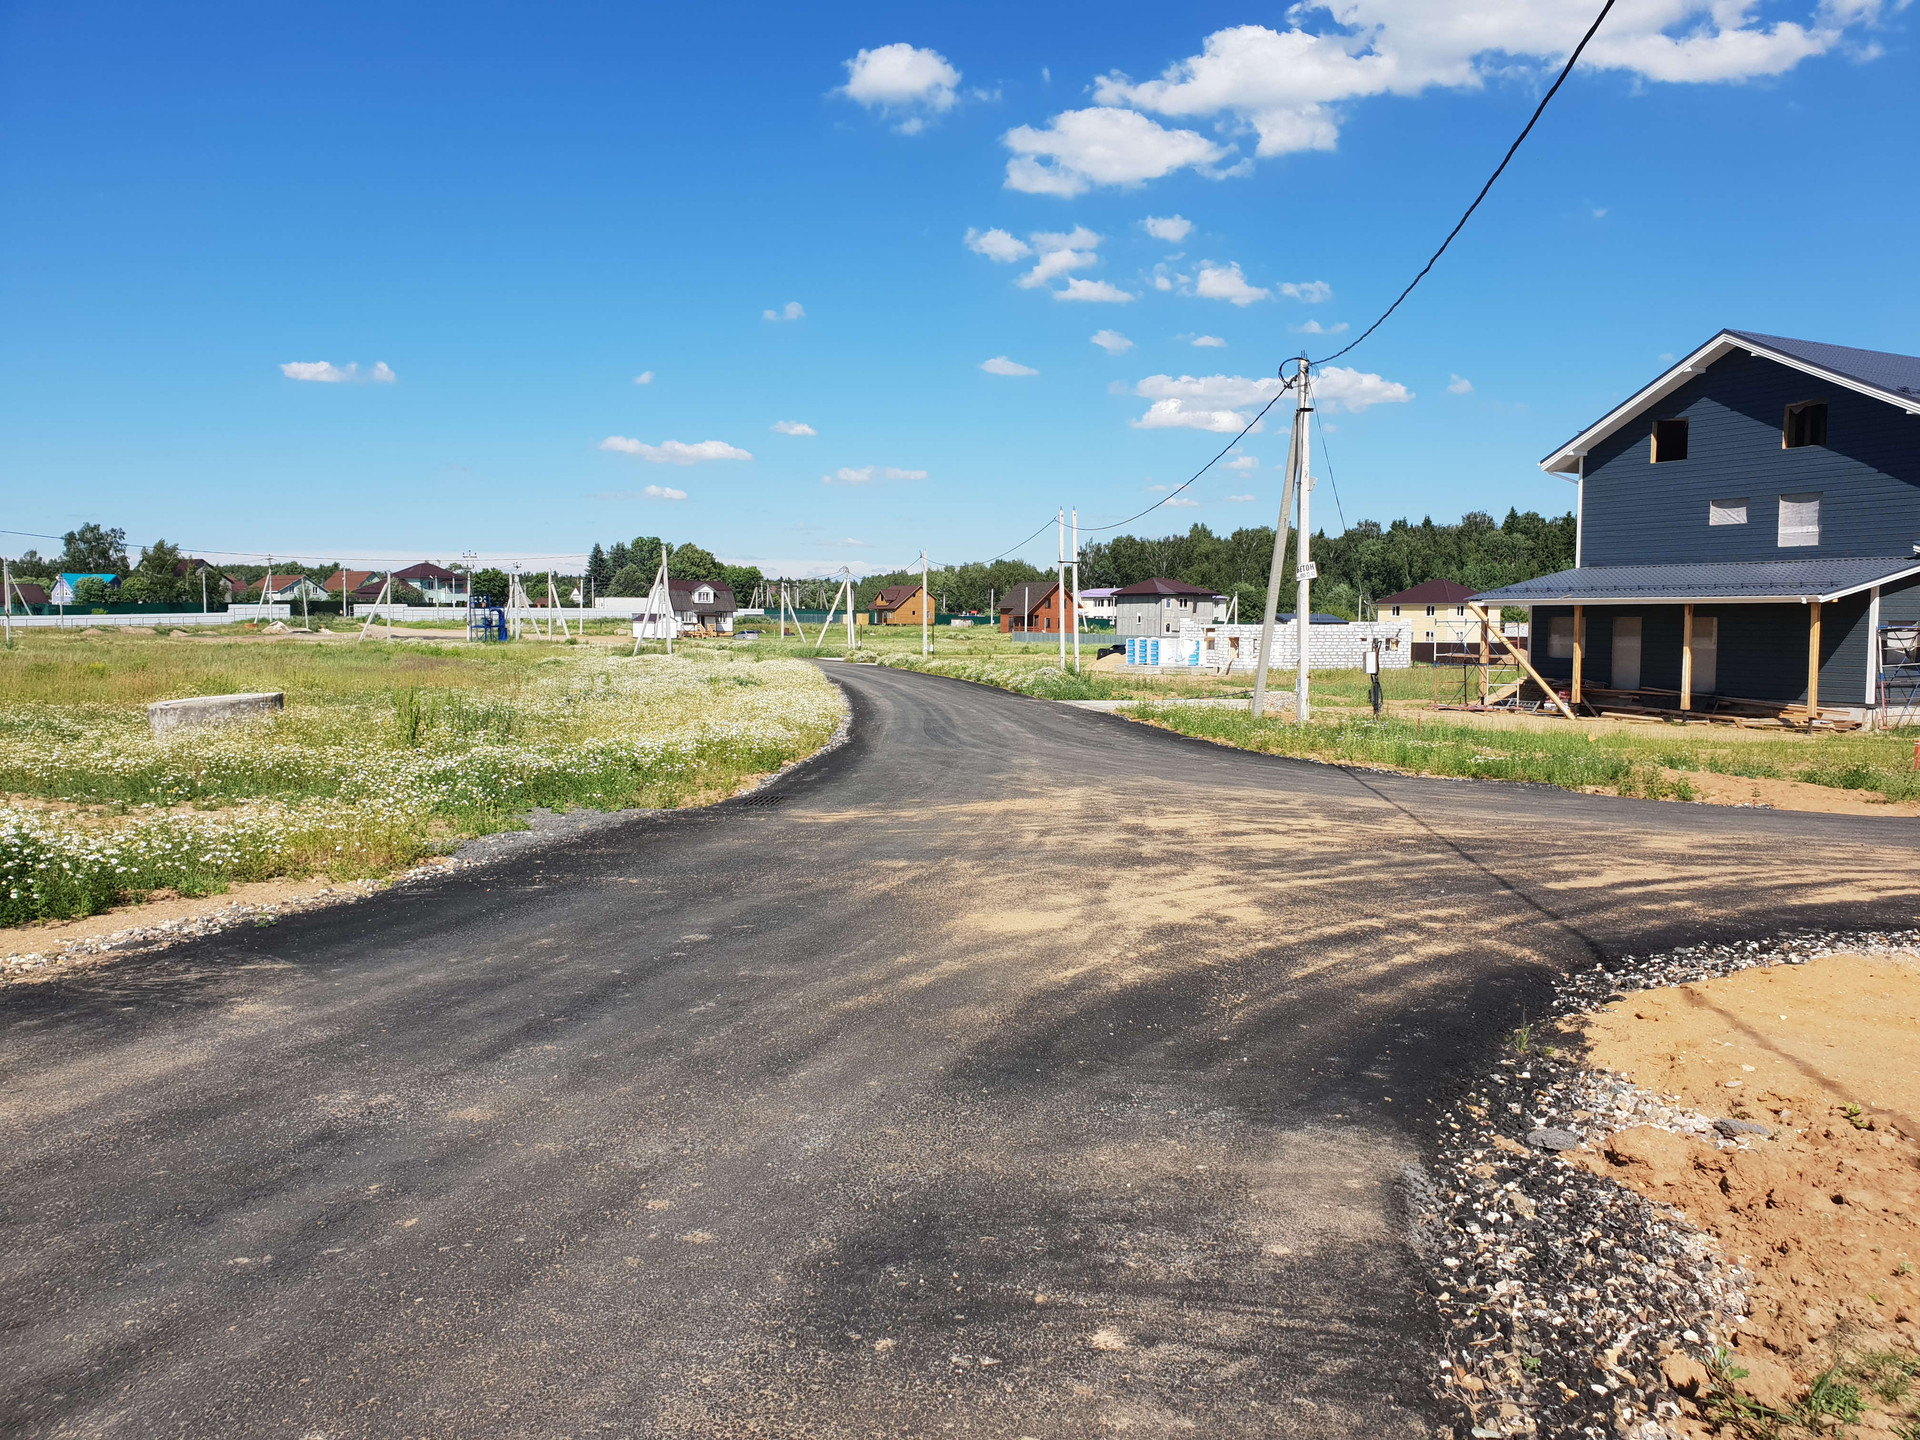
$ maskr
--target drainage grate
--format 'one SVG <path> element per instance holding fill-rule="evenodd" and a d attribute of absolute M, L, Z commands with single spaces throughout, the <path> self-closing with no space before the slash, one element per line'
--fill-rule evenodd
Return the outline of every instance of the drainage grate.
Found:
<path fill-rule="evenodd" d="M 759 794 L 745 797 L 737 802 L 740 807 L 747 808 L 771 808 L 783 803 L 787 797 L 783 794 Z"/>

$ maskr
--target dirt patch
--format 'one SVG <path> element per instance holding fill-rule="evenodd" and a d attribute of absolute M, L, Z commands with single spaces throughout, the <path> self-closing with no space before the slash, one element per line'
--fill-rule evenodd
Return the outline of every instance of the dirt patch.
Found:
<path fill-rule="evenodd" d="M 1841 954 L 1635 993 L 1569 1022 L 1595 1065 L 1705 1115 L 1765 1129 L 1734 1132 L 1734 1147 L 1648 1125 L 1626 1128 L 1563 1158 L 1682 1212 L 1747 1273 L 1750 1314 L 1734 1336 L 1732 1365 L 1749 1372 L 1733 1386 L 1757 1402 L 1788 1412 L 1803 1405 L 1811 1387 L 1837 1364 L 1859 1368 L 1877 1355 L 1881 1369 L 1920 1371 L 1920 1118 L 1920 965 L 1910 956 Z M 1914 1418 L 1916 1394 L 1874 1400 L 1860 1427 L 1870 1433 Z"/>
<path fill-rule="evenodd" d="M 1700 771 L 1662 770 L 1665 779 L 1687 782 L 1698 801 L 1714 804 L 1761 807 L 1819 813 L 1920 817 L 1920 802 L 1891 802 L 1876 791 L 1838 788 L 1785 779 L 1743 777 Z"/>

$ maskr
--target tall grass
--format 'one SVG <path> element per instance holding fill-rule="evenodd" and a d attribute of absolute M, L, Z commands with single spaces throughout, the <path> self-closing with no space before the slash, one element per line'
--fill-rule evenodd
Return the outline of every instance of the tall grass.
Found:
<path fill-rule="evenodd" d="M 92 642 L 62 639 L 0 659 L 0 680 L 19 679 L 0 708 L 0 793 L 63 804 L 36 810 L 16 802 L 0 812 L 0 923 L 87 913 L 117 897 L 165 886 L 187 893 L 273 874 L 379 874 L 459 838 L 517 826 L 531 807 L 673 807 L 716 795 L 817 749 L 838 722 L 841 700 L 813 665 L 709 655 L 634 659 L 597 650 L 531 645 L 401 652 L 384 646 L 227 646 L 114 637 Z M 274 719 L 150 736 L 143 703 L 157 697 L 284 689 L 288 708 Z"/>

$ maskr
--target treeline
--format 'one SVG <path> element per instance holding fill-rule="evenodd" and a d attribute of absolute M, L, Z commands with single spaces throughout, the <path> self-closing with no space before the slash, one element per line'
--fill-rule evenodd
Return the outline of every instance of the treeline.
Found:
<path fill-rule="evenodd" d="M 665 549 L 671 576 L 675 580 L 723 581 L 732 589 L 739 605 L 747 606 L 764 577 L 756 566 L 723 564 L 711 552 L 689 541 L 676 546 L 656 536 L 639 536 L 630 541 L 616 541 L 607 547 L 595 542 L 588 556 L 588 576 L 595 594 L 613 596 L 644 596 L 649 593 Z"/>
<path fill-rule="evenodd" d="M 1358 619 L 1361 605 L 1431 579 L 1450 579 L 1484 590 L 1569 568 L 1574 565 L 1575 523 L 1572 513 L 1550 519 L 1512 509 L 1501 523 L 1484 512 L 1469 512 L 1456 524 L 1360 521 L 1336 537 L 1317 531 L 1311 547 L 1318 574 L 1312 589 L 1314 610 Z M 1123 536 L 1085 546 L 1081 557 L 1082 588 L 1121 587 L 1155 577 L 1175 579 L 1238 598 L 1241 617 L 1255 619 L 1263 607 L 1274 542 L 1273 527 L 1246 527 L 1221 536 L 1202 523 L 1184 533 L 1155 538 Z M 990 600 L 1022 581 L 1051 580 L 1053 573 L 1016 560 L 931 570 L 928 581 L 941 610 L 986 610 Z M 858 586 L 863 607 L 886 585 L 920 583 L 917 570 L 870 576 Z M 1290 529 L 1282 580 L 1282 609 L 1292 610 L 1296 546 Z"/>

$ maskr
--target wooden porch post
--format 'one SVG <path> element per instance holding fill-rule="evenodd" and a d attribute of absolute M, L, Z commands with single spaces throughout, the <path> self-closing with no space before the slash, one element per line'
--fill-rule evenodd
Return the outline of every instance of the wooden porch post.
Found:
<path fill-rule="evenodd" d="M 1570 702 L 1575 705 L 1582 703 L 1583 662 L 1584 658 L 1584 606 L 1576 604 L 1574 608 L 1572 671 Z"/>
<path fill-rule="evenodd" d="M 1813 599 L 1810 603 L 1810 617 L 1807 696 L 1807 705 L 1810 723 L 1818 717 L 1819 709 L 1818 683 L 1821 654 L 1821 602 Z"/>
<path fill-rule="evenodd" d="M 1490 687 L 1489 667 L 1490 663 L 1489 621 L 1487 613 L 1483 609 L 1480 613 L 1479 655 L 1479 673 L 1480 705 L 1485 706 Z"/>
<path fill-rule="evenodd" d="M 1683 711 L 1692 709 L 1694 626 L 1694 604 L 1688 603 L 1684 606 L 1683 623 L 1683 646 L 1680 688 L 1680 707 Z"/>

